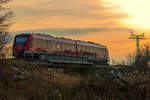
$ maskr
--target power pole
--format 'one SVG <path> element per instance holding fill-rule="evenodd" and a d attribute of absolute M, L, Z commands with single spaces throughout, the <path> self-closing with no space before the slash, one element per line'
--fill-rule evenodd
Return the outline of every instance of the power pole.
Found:
<path fill-rule="evenodd" d="M 131 37 L 130 35 L 129 39 L 136 39 L 136 43 L 137 51 L 136 50 L 137 62 L 139 60 L 140 50 L 140 40 L 147 39 L 144 37 L 144 33 L 138 35 L 133 33 L 132 31 L 131 33 Z"/>

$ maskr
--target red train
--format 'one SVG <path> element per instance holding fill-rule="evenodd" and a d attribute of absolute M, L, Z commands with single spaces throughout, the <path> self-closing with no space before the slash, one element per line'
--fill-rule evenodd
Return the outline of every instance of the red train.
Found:
<path fill-rule="evenodd" d="M 13 56 L 18 57 L 23 57 L 25 53 L 26 52 L 34 54 L 36 54 L 36 57 L 35 56 L 31 58 L 36 58 L 37 58 L 37 54 L 39 59 L 40 55 L 40 54 L 44 53 L 45 54 L 50 54 L 51 56 L 58 55 L 70 57 L 69 60 L 69 61 L 81 61 L 77 59 L 79 58 L 77 57 L 85 57 L 88 59 L 85 61 L 84 59 L 84 62 L 89 62 L 100 64 L 103 63 L 107 63 L 109 60 L 108 50 L 106 46 L 92 42 L 88 42 L 77 40 L 72 40 L 67 38 L 59 37 L 54 37 L 49 35 L 39 34 L 28 34 L 22 33 L 24 34 L 20 34 L 16 35 L 14 40 L 13 47 Z M 55 59 L 55 60 L 59 61 L 61 59 Z M 70 59 L 74 59 L 75 60 L 70 60 Z M 54 57 L 53 58 L 52 60 L 54 60 Z M 63 59 L 62 61 L 64 61 Z M 65 61 L 67 61 L 66 59 Z M 76 57 L 76 60 L 75 59 Z"/>

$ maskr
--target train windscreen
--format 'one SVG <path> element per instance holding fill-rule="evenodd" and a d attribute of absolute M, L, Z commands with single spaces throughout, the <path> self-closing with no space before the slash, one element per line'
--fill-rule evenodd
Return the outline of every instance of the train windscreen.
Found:
<path fill-rule="evenodd" d="M 28 37 L 29 36 L 16 36 L 15 45 L 25 45 L 27 41 Z"/>
<path fill-rule="evenodd" d="M 20 37 L 22 38 L 18 37 L 17 36 L 15 44 L 20 44 L 24 45 L 26 43 L 27 39 L 27 38 Z"/>

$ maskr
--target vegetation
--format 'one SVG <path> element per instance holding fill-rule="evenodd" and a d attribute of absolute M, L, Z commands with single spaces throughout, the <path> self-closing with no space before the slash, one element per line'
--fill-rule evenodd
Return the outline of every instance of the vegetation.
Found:
<path fill-rule="evenodd" d="M 8 50 L 7 44 L 10 42 L 10 35 L 8 29 L 12 23 L 11 24 L 11 19 L 13 14 L 12 10 L 9 8 L 8 7 L 8 3 L 12 1 L 13 0 L 0 0 L 0 58 L 6 58 L 6 57 Z"/>
<path fill-rule="evenodd" d="M 76 74 L 76 75 L 59 74 L 45 66 L 42 66 L 34 65 L 28 62 L 20 60 L 0 60 L 0 66 L 1 70 L 0 77 L 0 99 L 3 100 L 141 100 L 141 99 L 145 100 L 150 97 L 149 96 L 149 92 L 150 86 L 149 84 L 150 80 L 149 76 L 150 78 L 149 72 L 145 72 L 141 73 L 132 71 L 127 71 L 123 74 L 121 78 L 127 82 L 125 83 L 119 80 L 111 74 L 108 72 L 111 70 L 101 70 L 101 73 L 99 77 L 94 77 L 90 75 L 82 76 Z"/>
<path fill-rule="evenodd" d="M 141 70 L 141 68 L 145 70 L 146 69 L 149 67 L 150 61 L 150 46 L 147 42 L 147 44 L 144 44 L 140 49 L 140 50 L 139 54 L 135 53 L 134 54 L 130 54 L 126 57 L 125 58 L 125 59 L 117 61 L 113 59 L 112 62 L 114 65 L 127 65 L 133 67 L 140 68 Z"/>

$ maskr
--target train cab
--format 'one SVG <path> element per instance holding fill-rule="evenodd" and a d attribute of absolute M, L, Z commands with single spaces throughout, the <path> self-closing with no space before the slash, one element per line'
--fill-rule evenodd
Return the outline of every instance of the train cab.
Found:
<path fill-rule="evenodd" d="M 15 57 L 19 55 L 19 56 L 23 56 L 24 52 L 25 51 L 29 50 L 29 47 L 30 41 L 32 38 L 33 37 L 29 34 L 18 34 L 20 35 L 16 35 L 14 40 L 13 47 L 13 56 L 15 56 Z"/>

